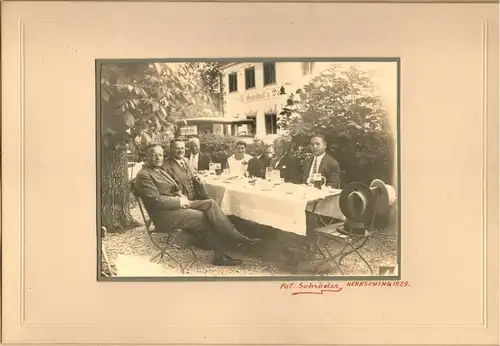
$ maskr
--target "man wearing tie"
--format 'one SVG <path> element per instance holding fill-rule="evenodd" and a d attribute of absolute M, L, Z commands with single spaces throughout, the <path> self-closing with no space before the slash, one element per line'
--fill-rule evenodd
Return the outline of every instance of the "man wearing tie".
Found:
<path fill-rule="evenodd" d="M 200 141 L 197 137 L 189 139 L 189 154 L 188 158 L 191 169 L 195 172 L 205 170 L 209 170 L 209 165 L 211 161 L 210 157 L 200 152 Z"/>
<path fill-rule="evenodd" d="M 302 181 L 304 183 L 310 182 L 314 174 L 319 173 L 326 179 L 326 186 L 337 188 L 340 177 L 340 168 L 338 162 L 326 153 L 327 144 L 324 137 L 319 134 L 312 136 L 310 141 L 310 145 L 313 156 L 304 163 L 304 171 Z M 321 225 L 313 212 L 306 211 L 306 237 L 310 247 L 315 241 L 315 233 L 312 231 Z"/>
<path fill-rule="evenodd" d="M 266 175 L 266 169 L 270 164 L 270 158 L 266 152 L 266 147 L 263 141 L 259 139 L 254 141 L 254 144 L 257 155 L 248 162 L 248 172 L 250 176 L 258 177 L 264 179 Z"/>
<path fill-rule="evenodd" d="M 192 176 L 187 161 L 184 157 L 184 141 L 173 141 L 171 145 L 172 156 L 164 162 L 163 157 L 163 149 L 157 145 L 150 145 L 146 150 L 146 162 L 135 178 L 135 186 L 154 224 L 157 229 L 175 229 L 179 228 L 196 230 L 205 233 L 214 253 L 213 265 L 227 266 L 238 265 L 243 262 L 227 255 L 231 242 L 242 244 L 254 244 L 261 239 L 251 239 L 238 232 L 234 226 L 223 212 L 215 201 L 211 199 L 197 200 L 193 188 Z"/>
<path fill-rule="evenodd" d="M 287 182 L 297 184 L 301 184 L 300 168 L 300 164 L 298 160 L 290 154 L 288 152 L 287 148 L 287 144 L 284 139 L 278 138 L 274 144 L 274 148 L 275 156 L 276 157 L 272 158 L 270 166 L 274 169 L 280 171 L 280 177 L 284 179 L 286 183 Z"/>
<path fill-rule="evenodd" d="M 314 174 L 317 173 L 321 174 L 326 180 L 326 186 L 337 188 L 338 186 L 340 175 L 340 168 L 337 161 L 326 153 L 327 144 L 324 137 L 321 135 L 315 135 L 311 138 L 310 145 L 313 156 L 304 163 L 304 173 L 302 183 L 306 183 L 310 182 Z"/>

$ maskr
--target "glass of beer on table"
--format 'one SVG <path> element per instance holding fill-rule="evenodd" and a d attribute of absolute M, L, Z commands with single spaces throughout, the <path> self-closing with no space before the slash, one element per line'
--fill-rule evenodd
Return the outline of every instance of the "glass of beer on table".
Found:
<path fill-rule="evenodd" d="M 311 179 L 311 182 L 314 187 L 321 190 L 326 184 L 326 178 L 319 173 L 314 173 Z"/>

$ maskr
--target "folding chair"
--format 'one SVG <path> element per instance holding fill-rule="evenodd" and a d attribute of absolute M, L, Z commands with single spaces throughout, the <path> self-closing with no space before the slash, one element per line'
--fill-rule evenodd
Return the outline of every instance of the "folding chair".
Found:
<path fill-rule="evenodd" d="M 374 230 L 370 228 L 364 229 L 365 234 L 351 233 L 345 229 L 345 222 L 341 222 L 320 227 L 315 230 L 316 236 L 316 250 L 318 254 L 322 256 L 325 259 L 316 266 L 317 270 L 325 263 L 333 263 L 340 271 L 344 276 L 345 273 L 341 266 L 344 258 L 353 253 L 356 253 L 361 260 L 365 263 L 372 276 L 373 274 L 373 270 L 371 266 L 364 256 L 359 252 L 374 235 Z M 330 250 L 329 245 L 333 242 L 338 244 L 342 247 L 335 253 Z"/>
<path fill-rule="evenodd" d="M 373 269 L 369 263 L 359 251 L 368 243 L 368 241 L 375 237 L 376 230 L 374 227 L 376 216 L 376 212 L 374 212 L 371 219 L 369 227 L 363 227 L 363 233 L 354 233 L 346 228 L 346 221 L 339 221 L 334 223 L 322 225 L 314 230 L 315 236 L 315 252 L 325 259 L 316 266 L 316 272 L 323 265 L 333 263 L 340 271 L 344 276 L 345 273 L 341 266 L 344 258 L 351 254 L 356 253 L 361 260 L 365 263 L 373 276 Z M 340 244 L 340 249 L 335 253 L 330 250 L 329 245 L 333 243 Z M 377 207 L 378 201 L 378 197 L 375 204 Z"/>
<path fill-rule="evenodd" d="M 101 240 L 101 275 L 106 277 L 115 276 L 116 276 L 116 269 L 111 263 L 107 254 L 106 248 L 104 243 Z M 102 239 L 106 236 L 107 232 L 106 228 L 105 227 L 101 227 L 101 239 Z"/>
<path fill-rule="evenodd" d="M 191 253 L 192 260 L 186 267 L 170 253 L 168 252 L 174 248 L 179 250 L 182 248 L 174 243 L 176 238 L 185 231 L 181 229 L 175 229 L 157 230 L 153 223 L 147 210 L 137 190 L 134 188 L 132 190 L 140 210 L 145 226 L 146 232 L 150 241 L 157 250 L 157 252 L 150 258 L 153 263 L 157 257 L 158 258 L 157 263 L 163 259 L 165 254 L 178 265 L 182 274 L 198 261 L 195 251 L 190 247 L 186 248 Z"/>
<path fill-rule="evenodd" d="M 135 208 L 137 205 L 137 204 L 134 191 L 134 184 L 133 186 L 134 180 L 134 172 L 135 162 L 128 162 L 128 169 L 130 173 L 129 180 L 129 184 L 130 189 L 129 194 L 129 203 L 131 208 Z"/>
<path fill-rule="evenodd" d="M 337 185 L 337 187 L 335 188 L 341 189 L 342 187 L 342 183 L 345 176 L 345 171 L 340 171 L 339 174 L 339 179 Z"/>

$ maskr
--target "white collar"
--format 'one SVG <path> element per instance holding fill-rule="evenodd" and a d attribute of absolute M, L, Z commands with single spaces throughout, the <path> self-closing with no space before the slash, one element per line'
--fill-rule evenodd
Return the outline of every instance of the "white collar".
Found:
<path fill-rule="evenodd" d="M 326 153 L 326 152 L 321 155 L 319 156 L 314 156 L 314 159 L 315 157 L 317 161 L 321 161 L 324 157 Z"/>

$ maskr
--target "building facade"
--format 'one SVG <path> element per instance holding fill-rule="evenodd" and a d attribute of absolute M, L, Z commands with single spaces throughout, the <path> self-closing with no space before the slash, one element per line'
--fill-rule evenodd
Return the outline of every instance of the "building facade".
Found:
<path fill-rule="evenodd" d="M 221 64 L 221 69 L 223 81 L 224 109 L 224 117 L 235 119 L 256 119 L 253 123 L 239 126 L 238 132 L 242 134 L 252 134 L 259 138 L 274 138 L 278 133 L 277 123 L 279 114 L 285 105 L 290 93 L 294 93 L 312 78 L 331 64 L 327 62 L 237 62 Z"/>

